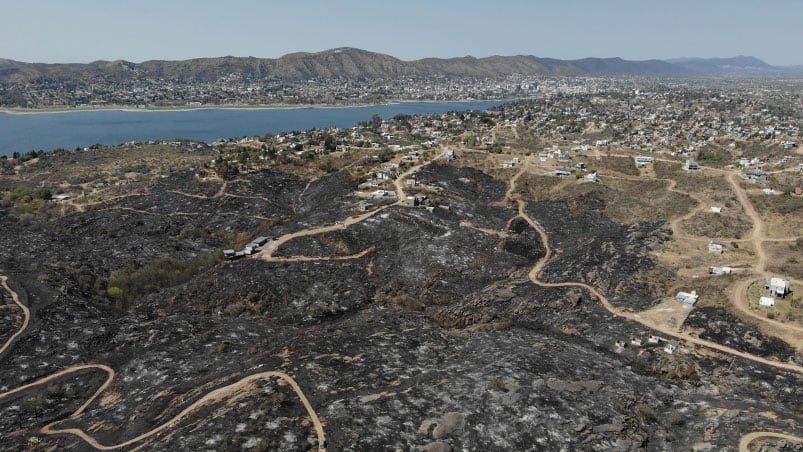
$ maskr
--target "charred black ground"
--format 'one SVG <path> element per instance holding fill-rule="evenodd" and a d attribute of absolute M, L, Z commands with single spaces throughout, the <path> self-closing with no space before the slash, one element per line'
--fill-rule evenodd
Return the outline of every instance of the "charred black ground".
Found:
<path fill-rule="evenodd" d="M 82 371 L 0 401 L 1 449 L 47 448 L 91 450 L 86 443 L 70 435 L 42 436 L 38 430 L 54 420 L 89 431 L 104 445 L 120 442 L 161 425 L 202 394 L 260 370 L 283 370 L 296 378 L 325 423 L 329 450 L 575 450 L 652 450 L 727 449 L 744 433 L 759 430 L 799 431 L 803 395 L 798 376 L 722 355 L 669 355 L 658 345 L 634 346 L 629 340 L 652 334 L 639 325 L 610 315 L 589 292 L 576 288 L 539 288 L 526 275 L 545 252 L 538 235 L 504 199 L 507 183 L 475 169 L 433 163 L 417 175 L 422 184 L 438 186 L 435 208 L 393 206 L 344 230 L 299 238 L 283 244 L 276 255 L 335 257 L 371 250 L 359 259 L 273 263 L 250 258 L 231 262 L 211 257 L 233 243 L 243 244 L 257 235 L 273 237 L 315 225 L 334 224 L 357 212 L 357 199 L 350 194 L 357 183 L 342 172 L 310 182 L 278 171 L 255 172 L 226 182 L 225 194 L 218 196 L 223 182 L 200 182 L 189 172 L 174 173 L 154 183 L 145 195 L 122 198 L 48 222 L 23 225 L 11 215 L 0 215 L 0 270 L 33 313 L 30 327 L 0 359 L 0 393 L 79 362 L 109 364 L 117 373 L 110 390 L 77 419 L 66 419 L 106 379 L 102 371 Z M 528 203 L 527 211 L 548 233 L 554 252 L 542 275 L 546 281 L 583 281 L 603 291 L 614 303 L 643 310 L 660 297 L 639 282 L 639 273 L 656 265 L 646 252 L 669 237 L 663 223 L 618 224 L 592 208 L 578 215 L 563 202 Z M 248 449 L 257 450 L 311 450 L 316 437 L 294 392 L 268 379 L 236 403 L 208 405 L 172 429 L 142 442 L 148 450 Z M 706 329 L 705 337 L 754 353 L 757 342 L 775 344 L 755 331 L 732 329 L 739 321 L 719 312 L 703 309 L 691 313 L 688 324 Z M 190 262 L 198 265 L 196 275 L 163 277 L 163 282 L 123 301 L 103 296 L 113 278 L 142 271 L 181 271 Z M 786 360 L 794 352 L 774 344 L 762 352 Z M 15 322 L 10 309 L 0 313 L 5 336 Z M 504 236 L 481 232 L 478 227 L 504 232 Z"/>

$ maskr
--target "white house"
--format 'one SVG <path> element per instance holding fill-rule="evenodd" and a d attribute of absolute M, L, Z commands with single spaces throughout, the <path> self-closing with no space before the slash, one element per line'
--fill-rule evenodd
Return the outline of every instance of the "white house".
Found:
<path fill-rule="evenodd" d="M 679 301 L 683 302 L 685 306 L 689 307 L 693 307 L 696 303 L 699 297 L 695 290 L 690 291 L 692 292 L 683 292 L 685 291 L 678 292 L 675 298 Z"/>
<path fill-rule="evenodd" d="M 710 208 L 710 212 L 713 213 L 721 213 L 722 209 L 722 207 L 717 207 L 713 206 Z"/>
<path fill-rule="evenodd" d="M 685 165 L 684 164 L 684 169 L 688 171 L 693 170 L 699 170 L 699 164 L 693 159 L 687 159 Z"/>
<path fill-rule="evenodd" d="M 724 250 L 724 246 L 722 243 L 711 241 L 708 246 L 709 252 L 709 253 L 722 254 Z"/>
<path fill-rule="evenodd" d="M 584 176 L 584 180 L 591 182 L 598 182 L 599 180 L 598 175 L 597 177 L 597 172 L 593 172 Z"/>
<path fill-rule="evenodd" d="M 776 304 L 774 299 L 775 298 L 762 296 L 759 300 L 759 305 L 763 306 L 772 307 Z"/>
<path fill-rule="evenodd" d="M 709 274 L 718 275 L 729 274 L 734 270 L 730 267 L 726 266 L 723 267 L 709 267 Z"/>
<path fill-rule="evenodd" d="M 674 341 L 670 341 L 666 343 L 664 347 L 664 351 L 669 354 L 673 354 L 678 348 L 678 344 Z"/>
<path fill-rule="evenodd" d="M 769 278 L 765 280 L 765 288 L 771 296 L 775 296 L 781 298 L 785 298 L 785 296 L 791 292 L 791 287 L 789 279 L 775 278 Z"/>

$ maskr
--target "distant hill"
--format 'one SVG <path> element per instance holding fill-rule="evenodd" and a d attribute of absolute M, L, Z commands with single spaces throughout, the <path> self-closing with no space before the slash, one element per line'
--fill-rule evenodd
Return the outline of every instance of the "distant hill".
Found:
<path fill-rule="evenodd" d="M 707 59 L 697 58 L 684 58 L 667 60 L 667 62 L 685 69 L 693 73 L 705 76 L 720 75 L 753 76 L 778 76 L 791 75 L 799 71 L 799 68 L 787 67 L 778 67 L 772 66 L 757 58 L 749 56 L 738 56 L 730 58 L 711 58 Z"/>
<path fill-rule="evenodd" d="M 157 78 L 186 81 L 214 81 L 230 74 L 236 74 L 247 79 L 293 81 L 342 78 L 356 80 L 414 78 L 495 78 L 515 74 L 551 76 L 637 76 L 670 77 L 765 76 L 775 77 L 803 75 L 801 68 L 787 68 L 771 66 L 754 57 L 739 56 L 732 58 L 657 60 L 632 61 L 619 58 L 588 58 L 576 60 L 565 60 L 527 56 L 494 56 L 483 58 L 465 57 L 444 59 L 428 58 L 412 61 L 404 61 L 388 55 L 351 48 L 339 48 L 315 53 L 292 53 L 276 59 L 265 59 L 250 57 L 232 57 L 206 58 L 177 61 L 152 60 L 141 63 L 122 61 L 98 61 L 86 64 L 53 64 L 29 63 L 0 59 L 0 81 L 13 82 L 25 82 L 39 80 L 54 80 L 63 81 L 101 78 L 120 82 L 142 78 Z"/>

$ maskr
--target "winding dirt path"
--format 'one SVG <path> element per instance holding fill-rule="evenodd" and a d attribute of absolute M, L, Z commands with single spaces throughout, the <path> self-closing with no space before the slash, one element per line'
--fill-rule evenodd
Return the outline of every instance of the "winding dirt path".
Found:
<path fill-rule="evenodd" d="M 445 150 L 432 159 L 414 166 L 398 176 L 394 182 L 395 191 L 397 200 L 393 203 L 385 205 L 366 213 L 349 217 L 342 221 L 334 224 L 309 228 L 286 234 L 269 243 L 263 251 L 254 256 L 258 259 L 270 262 L 287 262 L 300 261 L 346 259 L 361 257 L 368 253 L 371 248 L 350 256 L 320 258 L 301 256 L 275 257 L 274 254 L 280 246 L 296 238 L 347 229 L 350 226 L 361 222 L 373 216 L 392 206 L 401 205 L 405 197 L 404 187 L 404 180 L 412 174 L 424 167 L 444 157 L 449 150 Z"/>
<path fill-rule="evenodd" d="M 188 193 L 178 190 L 166 190 L 169 192 L 181 195 L 188 197 L 199 199 L 216 199 L 224 196 L 228 183 L 229 182 L 224 180 L 221 185 L 219 189 L 215 194 L 211 196 L 195 194 Z"/>
<path fill-rule="evenodd" d="M 728 179 L 739 202 L 753 223 L 750 239 L 754 244 L 756 255 L 755 272 L 759 274 L 759 279 L 752 277 L 738 281 L 730 287 L 730 297 L 733 301 L 733 305 L 743 314 L 757 320 L 761 324 L 771 328 L 773 334 L 792 344 L 799 350 L 803 347 L 803 326 L 782 322 L 767 318 L 751 310 L 749 305 L 748 290 L 750 285 L 755 282 L 761 283 L 761 279 L 772 276 L 766 269 L 768 259 L 762 242 L 775 240 L 767 239 L 765 223 L 753 204 L 748 197 L 746 191 L 741 187 L 737 173 L 732 173 Z"/>
<path fill-rule="evenodd" d="M 803 374 L 803 367 L 792 363 L 786 363 L 768 359 L 747 353 L 713 342 L 675 331 L 650 321 L 637 313 L 630 312 L 621 310 L 613 306 L 605 295 L 595 288 L 582 282 L 569 282 L 551 283 L 540 281 L 539 275 L 551 257 L 552 251 L 548 236 L 542 227 L 526 213 L 526 201 L 517 198 L 507 198 L 518 203 L 518 214 L 538 232 L 545 249 L 545 254 L 534 266 L 528 274 L 529 279 L 535 284 L 542 287 L 579 287 L 586 290 L 599 299 L 603 306 L 612 314 L 638 323 L 663 334 L 686 342 L 716 350 L 734 356 L 740 357 L 774 367 L 797 372 Z M 515 193 L 515 185 L 518 179 L 526 170 L 527 161 L 526 159 L 520 170 L 510 181 L 510 187 L 506 194 L 508 196 Z"/>
<path fill-rule="evenodd" d="M 0 394 L 0 400 L 11 395 L 49 382 L 62 376 L 88 369 L 98 369 L 107 373 L 107 378 L 103 384 L 95 392 L 92 396 L 73 413 L 68 417 L 71 419 L 75 418 L 82 414 L 94 400 L 100 396 L 111 384 L 115 377 L 115 372 L 111 367 L 100 364 L 82 364 L 69 367 L 9 391 Z M 48 427 L 62 421 L 60 420 L 48 425 Z"/>
<path fill-rule="evenodd" d="M 7 276 L 0 276 L 0 283 L 9 294 L 14 302 L 23 312 L 23 322 L 19 329 L 6 341 L 0 350 L 0 354 L 4 353 L 28 327 L 30 319 L 30 309 L 21 302 L 20 302 L 18 294 L 9 287 L 7 283 Z"/>
<path fill-rule="evenodd" d="M 775 438 L 782 439 L 799 443 L 803 443 L 803 438 L 788 434 L 772 432 L 752 432 L 741 437 L 739 444 L 739 452 L 750 452 L 749 444 L 759 438 Z"/>
<path fill-rule="evenodd" d="M 61 420 L 49 424 L 41 429 L 42 433 L 51 435 L 60 434 L 69 434 L 77 436 L 94 448 L 100 450 L 112 450 L 131 445 L 149 438 L 175 426 L 183 419 L 204 406 L 222 401 L 235 396 L 247 390 L 248 385 L 256 381 L 271 378 L 277 378 L 287 383 L 298 396 L 305 408 L 315 428 L 321 451 L 326 451 L 325 444 L 325 434 L 323 426 L 316 413 L 303 391 L 292 377 L 280 371 L 268 371 L 250 375 L 232 384 L 213 390 L 194 402 L 172 418 L 159 426 L 147 432 L 123 442 L 111 445 L 104 445 L 82 430 L 77 428 L 58 429 L 53 426 L 63 421 Z M 93 365 L 87 367 L 103 367 L 111 373 L 105 384 L 93 396 L 90 400 L 68 418 L 73 419 L 80 415 L 89 403 L 108 387 L 114 377 L 114 371 L 105 366 Z M 37 381 L 28 386 L 44 383 L 46 381 Z M 52 379 L 59 375 L 54 375 L 46 379 Z"/>
<path fill-rule="evenodd" d="M 203 406 L 225 400 L 246 391 L 248 385 L 258 380 L 273 378 L 277 378 L 287 383 L 298 396 L 313 424 L 318 438 L 319 450 L 325 452 L 326 437 L 323 426 L 314 409 L 301 388 L 292 377 L 281 371 L 267 371 L 247 376 L 232 384 L 213 390 L 197 400 L 172 418 L 159 426 L 132 439 L 113 445 L 103 445 L 84 431 L 78 428 L 59 429 L 54 427 L 66 419 L 61 419 L 44 426 L 39 432 L 46 435 L 69 434 L 77 436 L 94 448 L 100 450 L 111 450 L 125 447 L 149 438 L 175 426 L 179 422 Z M 103 384 L 73 413 L 67 419 L 76 419 L 113 383 L 116 373 L 111 367 L 101 364 L 81 364 L 66 368 L 39 379 L 0 394 L 0 400 L 10 396 L 47 383 L 66 375 L 89 369 L 97 369 L 106 372 L 107 377 Z M 30 320 L 30 310 L 19 301 L 18 294 L 7 285 L 7 275 L 0 277 L 0 283 L 25 314 L 24 322 L 18 330 L 0 349 L 0 354 L 6 351 L 27 328 Z"/>

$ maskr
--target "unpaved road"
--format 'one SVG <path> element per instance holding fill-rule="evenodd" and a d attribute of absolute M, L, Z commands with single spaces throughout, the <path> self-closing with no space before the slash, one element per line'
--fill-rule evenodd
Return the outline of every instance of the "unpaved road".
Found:
<path fill-rule="evenodd" d="M 749 445 L 754 440 L 761 438 L 776 438 L 799 443 L 803 443 L 803 438 L 788 434 L 772 432 L 752 432 L 741 437 L 739 445 L 739 452 L 750 452 Z"/>
<path fill-rule="evenodd" d="M 368 249 L 355 255 L 335 258 L 315 258 L 299 256 L 295 257 L 275 257 L 274 254 L 280 246 L 287 242 L 296 238 L 340 230 L 344 230 L 349 226 L 359 223 L 371 217 L 392 206 L 400 205 L 404 199 L 405 195 L 403 187 L 404 180 L 412 174 L 418 171 L 423 167 L 432 163 L 442 158 L 449 150 L 445 150 L 431 160 L 414 166 L 398 176 L 394 182 L 395 191 L 397 199 L 395 203 L 385 205 L 366 213 L 349 217 L 342 221 L 331 225 L 310 228 L 286 234 L 269 243 L 267 247 L 261 252 L 255 255 L 256 258 L 270 262 L 288 262 L 297 261 L 347 259 L 361 257 L 367 253 Z"/>
<path fill-rule="evenodd" d="M 794 371 L 803 374 L 803 367 L 792 363 L 786 363 L 767 359 L 709 341 L 678 332 L 652 322 L 636 313 L 622 311 L 613 306 L 603 294 L 593 287 L 581 282 L 572 282 L 550 283 L 539 281 L 539 275 L 551 256 L 552 252 L 548 237 L 543 228 L 526 213 L 526 202 L 520 199 L 509 199 L 518 202 L 518 215 L 527 221 L 539 234 L 545 249 L 545 254 L 534 266 L 528 274 L 529 278 L 534 284 L 544 287 L 582 287 L 599 299 L 604 307 L 614 315 L 634 321 L 663 334 L 683 341 L 754 361 L 777 368 Z M 511 196 L 515 191 L 515 184 L 519 177 L 525 172 L 527 164 L 526 158 L 520 170 L 510 181 L 510 187 L 505 196 Z"/>
<path fill-rule="evenodd" d="M 23 313 L 23 322 L 19 329 L 7 340 L 0 350 L 0 354 L 4 353 L 16 340 L 27 328 L 30 320 L 30 312 L 29 308 L 20 302 L 18 294 L 9 287 L 7 283 L 7 276 L 0 276 L 0 283 L 3 287 L 10 295 L 15 304 L 20 307 Z"/>
<path fill-rule="evenodd" d="M 173 427 L 182 420 L 203 406 L 223 401 L 247 390 L 248 385 L 258 380 L 273 378 L 277 378 L 287 383 L 298 396 L 305 408 L 315 428 L 319 445 L 325 445 L 325 435 L 323 427 L 314 409 L 300 387 L 292 377 L 280 371 L 267 371 L 248 376 L 232 384 L 213 390 L 194 402 L 168 421 L 153 429 L 138 436 L 117 444 L 109 445 L 100 444 L 97 440 L 80 429 L 75 428 L 59 429 L 53 427 L 61 421 L 57 421 L 42 428 L 41 432 L 45 434 L 71 434 L 79 437 L 92 447 L 99 450 L 113 450 L 131 445 L 149 438 Z M 109 369 L 112 373 L 106 383 L 93 397 L 90 402 L 110 383 L 114 373 Z M 69 418 L 76 418 L 88 404 L 87 402 Z M 326 447 L 320 447 L 320 451 L 326 452 Z M 39 384 L 44 382 L 36 382 L 33 384 Z"/>
<path fill-rule="evenodd" d="M 113 445 L 103 445 L 84 431 L 77 428 L 58 429 L 54 427 L 64 420 L 58 420 L 47 425 L 41 429 L 41 433 L 48 435 L 63 434 L 69 434 L 77 436 L 94 448 L 100 450 L 112 450 L 128 446 L 154 436 L 169 428 L 173 427 L 179 422 L 203 406 L 225 400 L 234 396 L 247 389 L 248 385 L 258 380 L 270 378 L 277 378 L 287 383 L 298 396 L 305 408 L 314 426 L 318 438 L 319 450 L 325 452 L 325 432 L 316 412 L 300 387 L 294 379 L 282 371 L 268 371 L 250 375 L 230 385 L 213 390 L 197 400 L 178 414 L 161 425 L 132 439 Z M 67 419 L 76 419 L 112 384 L 116 375 L 114 369 L 106 365 L 100 364 L 82 364 L 69 367 L 29 383 L 0 394 L 0 400 L 15 394 L 47 383 L 68 374 L 90 369 L 98 369 L 107 373 L 107 377 L 103 384 L 74 412 Z M 25 314 L 24 323 L 18 330 L 0 349 L 0 353 L 5 352 L 19 335 L 23 333 L 29 324 L 30 312 L 28 308 L 19 301 L 18 294 L 7 285 L 7 276 L 2 275 L 0 279 L 0 283 Z"/>

